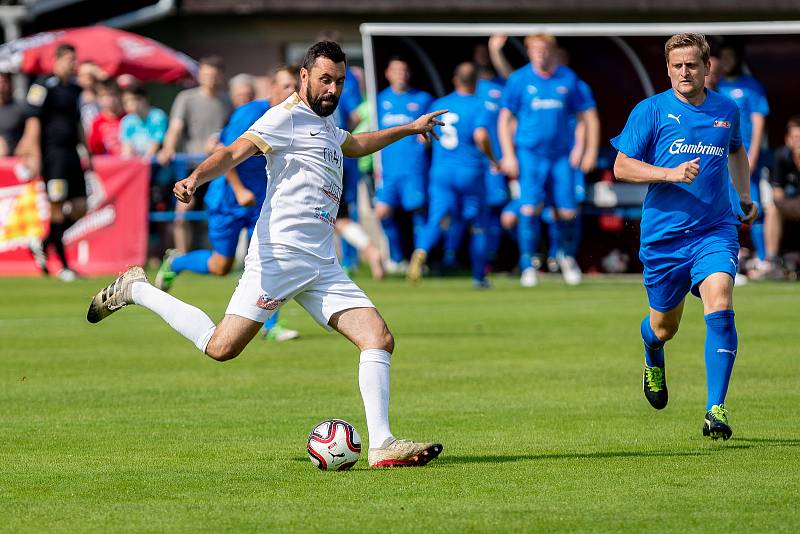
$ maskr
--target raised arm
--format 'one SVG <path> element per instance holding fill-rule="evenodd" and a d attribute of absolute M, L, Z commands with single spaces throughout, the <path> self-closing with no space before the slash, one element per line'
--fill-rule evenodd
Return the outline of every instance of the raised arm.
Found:
<path fill-rule="evenodd" d="M 633 183 L 658 183 L 662 182 L 673 183 L 692 183 L 699 172 L 699 157 L 681 164 L 673 168 L 658 167 L 630 157 L 619 151 L 614 164 L 614 175 L 618 180 Z"/>
<path fill-rule="evenodd" d="M 259 152 L 258 146 L 246 138 L 239 138 L 230 145 L 216 151 L 207 158 L 186 178 L 176 183 L 173 190 L 177 199 L 187 204 L 197 188 L 219 176 L 225 175 L 238 164 Z"/>
<path fill-rule="evenodd" d="M 758 208 L 752 201 L 750 194 L 750 169 L 748 161 L 748 154 L 742 145 L 736 152 L 729 154 L 728 161 L 728 168 L 731 180 L 738 194 L 740 205 L 745 215 L 744 217 L 739 217 L 743 223 L 748 224 L 754 220 L 758 214 Z"/>
<path fill-rule="evenodd" d="M 514 70 L 503 53 L 502 50 L 507 41 L 507 35 L 497 33 L 489 37 L 488 46 L 490 59 L 494 68 L 498 75 L 505 79 L 509 77 Z"/>
<path fill-rule="evenodd" d="M 445 123 L 435 118 L 447 112 L 447 110 L 439 110 L 421 116 L 413 122 L 398 126 L 375 131 L 356 134 L 351 136 L 349 141 L 343 146 L 343 154 L 347 157 L 356 158 L 365 156 L 374 153 L 406 136 L 420 134 L 425 135 L 429 134 L 438 140 L 438 136 L 433 130 L 434 126 L 443 126 Z"/>

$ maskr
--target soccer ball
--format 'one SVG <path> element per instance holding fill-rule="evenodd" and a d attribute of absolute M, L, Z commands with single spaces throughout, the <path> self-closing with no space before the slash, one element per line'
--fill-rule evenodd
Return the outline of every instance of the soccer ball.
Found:
<path fill-rule="evenodd" d="M 307 446 L 309 458 L 313 464 L 322 470 L 348 470 L 359 460 L 361 448 L 361 439 L 354 427 L 344 420 L 336 419 L 329 419 L 321 422 L 314 427 L 308 437 Z"/>

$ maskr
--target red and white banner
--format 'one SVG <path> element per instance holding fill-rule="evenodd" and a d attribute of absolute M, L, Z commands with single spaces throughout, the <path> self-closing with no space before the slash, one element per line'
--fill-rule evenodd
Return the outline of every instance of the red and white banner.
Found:
<path fill-rule="evenodd" d="M 87 185 L 89 212 L 66 231 L 64 240 L 68 260 L 75 271 L 83 275 L 115 274 L 130 265 L 141 264 L 146 260 L 148 221 L 148 207 L 150 168 L 148 161 L 136 159 L 121 159 L 109 156 L 98 156 L 93 159 L 96 172 L 87 174 Z M 31 239 L 41 239 L 46 235 L 49 225 L 49 207 L 43 182 L 39 179 L 24 182 L 18 179 L 13 169 L 19 160 L 4 157 L 0 162 L 0 275 L 39 274 L 28 248 Z M 57 272 L 62 267 L 51 247 L 49 257 L 50 272 Z"/>

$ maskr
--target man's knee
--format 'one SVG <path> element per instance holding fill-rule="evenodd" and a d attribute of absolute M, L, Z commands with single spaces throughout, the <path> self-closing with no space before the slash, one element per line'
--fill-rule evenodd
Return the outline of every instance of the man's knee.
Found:
<path fill-rule="evenodd" d="M 525 216 L 533 216 L 537 214 L 537 207 L 531 204 L 523 204 L 520 209 L 520 213 Z"/>
<path fill-rule="evenodd" d="M 564 221 L 570 221 L 575 219 L 577 215 L 577 210 L 573 209 L 558 209 L 557 212 L 558 219 Z"/>
<path fill-rule="evenodd" d="M 502 227 L 507 230 L 512 230 L 516 226 L 517 222 L 517 218 L 515 214 L 507 212 L 503 212 L 500 219 Z"/>
<path fill-rule="evenodd" d="M 395 341 L 393 336 L 386 325 L 384 324 L 382 328 L 377 329 L 369 336 L 361 350 L 372 349 L 379 349 L 384 350 L 390 353 L 394 352 Z"/>
<path fill-rule="evenodd" d="M 238 347 L 230 343 L 216 341 L 213 339 L 209 343 L 205 351 L 208 356 L 217 361 L 222 362 L 236 358 L 242 351 L 244 347 Z"/>
<path fill-rule="evenodd" d="M 233 258 L 229 258 L 213 255 L 212 256 L 208 263 L 209 273 L 216 276 L 225 276 L 231 271 L 233 263 Z"/>
<path fill-rule="evenodd" d="M 668 341 L 672 339 L 677 333 L 679 328 L 679 323 L 671 321 L 662 321 L 657 324 L 652 325 L 653 331 L 656 335 L 661 341 Z"/>

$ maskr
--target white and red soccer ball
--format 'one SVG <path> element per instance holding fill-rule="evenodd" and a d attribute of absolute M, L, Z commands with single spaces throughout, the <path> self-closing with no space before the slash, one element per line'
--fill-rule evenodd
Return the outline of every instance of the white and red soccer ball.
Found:
<path fill-rule="evenodd" d="M 349 469 L 359 460 L 361 448 L 361 439 L 354 427 L 344 420 L 336 419 L 329 419 L 321 422 L 314 427 L 308 437 L 307 445 L 309 458 L 313 464 L 322 470 L 344 470 Z"/>

